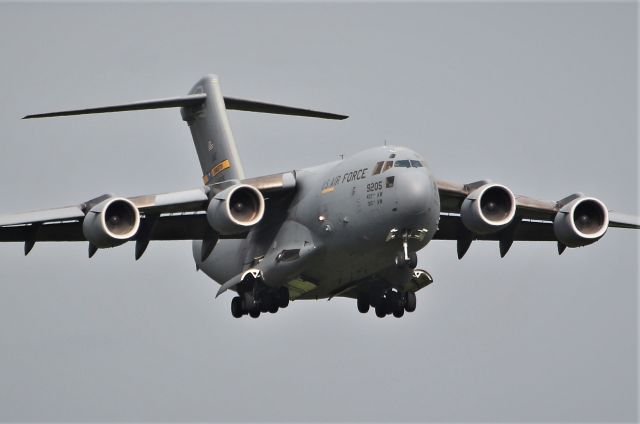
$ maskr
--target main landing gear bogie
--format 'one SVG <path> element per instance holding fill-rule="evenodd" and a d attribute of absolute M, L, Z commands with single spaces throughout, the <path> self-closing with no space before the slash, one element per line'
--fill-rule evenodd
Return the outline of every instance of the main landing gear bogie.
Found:
<path fill-rule="evenodd" d="M 253 318 L 258 318 L 261 313 L 276 313 L 281 308 L 286 308 L 289 304 L 289 292 L 287 287 L 281 287 L 279 289 L 261 293 L 259 297 L 256 298 L 253 293 L 243 293 L 233 298 L 231 304 L 231 312 L 233 317 L 239 318 L 245 315 L 249 315 Z"/>
<path fill-rule="evenodd" d="M 407 292 L 403 293 L 391 290 L 389 290 L 382 296 L 378 298 L 373 302 L 365 295 L 359 296 L 357 299 L 357 304 L 359 312 L 363 313 L 367 313 L 369 309 L 369 306 L 373 306 L 377 317 L 382 318 L 392 314 L 397 318 L 399 318 L 403 316 L 405 312 L 414 312 L 416 308 L 416 296 L 414 292 Z"/>

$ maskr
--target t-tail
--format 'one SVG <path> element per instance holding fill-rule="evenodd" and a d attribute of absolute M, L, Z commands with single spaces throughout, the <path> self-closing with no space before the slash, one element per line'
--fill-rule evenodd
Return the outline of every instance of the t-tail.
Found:
<path fill-rule="evenodd" d="M 118 105 L 37 114 L 25 116 L 24 119 L 128 111 L 180 107 L 182 117 L 189 126 L 202 171 L 204 184 L 209 185 L 228 180 L 239 180 L 244 178 L 244 173 L 227 116 L 226 110 L 236 110 L 342 120 L 348 116 L 250 100 L 226 97 L 222 95 L 217 75 L 206 75 L 197 82 L 187 96 L 150 100 Z"/>
<path fill-rule="evenodd" d="M 181 111 L 182 118 L 189 125 L 195 147 L 203 174 L 203 183 L 207 184 L 230 180 L 239 180 L 244 178 L 244 173 L 230 126 L 226 111 L 225 101 L 221 93 L 219 82 L 217 77 L 213 75 L 206 75 L 192 89 L 189 94 L 194 95 L 202 94 L 206 96 L 203 102 L 194 106 L 182 106 Z"/>

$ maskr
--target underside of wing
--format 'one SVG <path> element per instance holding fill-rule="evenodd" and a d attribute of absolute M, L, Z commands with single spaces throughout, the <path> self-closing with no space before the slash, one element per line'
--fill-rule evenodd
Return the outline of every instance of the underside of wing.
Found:
<path fill-rule="evenodd" d="M 40 224 L 29 224 L 0 227 L 0 242 L 23 242 L 27 241 L 42 242 L 62 242 L 87 241 L 82 229 L 82 219 L 49 222 Z M 205 213 L 189 214 L 175 214 L 160 216 L 153 225 L 153 229 L 147 236 L 148 240 L 202 240 L 208 225 Z M 149 217 L 142 215 L 140 221 L 140 228 L 144 229 L 151 224 Z M 142 238 L 142 234 L 136 234 L 130 240 L 134 241 Z"/>
<path fill-rule="evenodd" d="M 553 223 L 548 221 L 526 220 L 520 220 L 508 229 L 508 237 L 514 241 L 558 241 L 553 230 Z M 438 230 L 433 239 L 440 240 L 457 240 L 461 237 L 465 237 L 469 231 L 464 225 L 459 215 L 441 215 Z M 504 238 L 507 232 L 503 230 L 498 232 L 483 235 L 479 234 L 471 234 L 472 240 L 489 240 L 498 241 Z"/>
<path fill-rule="evenodd" d="M 36 242 L 56 242 L 89 241 L 91 255 L 99 248 L 114 247 L 129 241 L 136 241 L 136 259 L 142 255 L 150 241 L 161 240 L 205 240 L 212 249 L 218 239 L 245 238 L 252 226 L 260 221 L 265 207 L 295 189 L 295 174 L 290 172 L 238 181 L 231 181 L 195 189 L 168 193 L 137 196 L 126 198 L 106 194 L 77 205 L 59 208 L 0 216 L 0 242 L 25 242 L 25 255 L 30 252 Z M 233 202 L 234 194 L 254 196 L 255 200 L 252 204 L 261 209 L 252 214 L 251 222 L 246 225 L 231 216 L 225 218 L 225 213 L 234 214 L 226 203 Z M 270 209 L 269 216 L 279 213 Z M 213 224 L 207 215 L 214 215 Z M 247 215 L 246 208 L 239 213 Z M 223 225 L 230 223 L 236 226 Z"/>
<path fill-rule="evenodd" d="M 640 217 L 614 212 L 609 212 L 609 227 L 622 228 L 636 229 L 640 229 Z"/>

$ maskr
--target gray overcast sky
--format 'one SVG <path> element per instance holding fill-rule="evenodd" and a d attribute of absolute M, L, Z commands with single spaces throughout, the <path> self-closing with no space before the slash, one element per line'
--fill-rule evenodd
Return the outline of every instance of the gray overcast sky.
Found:
<path fill-rule="evenodd" d="M 510 186 L 515 192 L 555 200 L 579 190 L 600 198 L 612 209 L 638 214 L 637 3 L 488 3 L 467 4 L 0 4 L 0 152 L 0 213 L 73 204 L 106 192 L 130 195 L 198 187 L 201 176 L 189 133 L 176 109 L 32 121 L 18 120 L 27 113 L 181 95 L 204 73 L 219 73 L 224 94 L 351 114 L 342 122 L 231 112 L 230 118 L 247 173 L 259 175 L 326 162 L 387 141 L 422 152 L 439 178 L 468 182 L 487 177 Z M 358 314 L 354 300 L 296 301 L 285 311 L 256 320 L 231 318 L 228 295 L 213 301 L 218 285 L 194 270 L 189 242 L 153 243 L 139 263 L 133 260 L 133 244 L 101 252 L 88 261 L 85 244 L 41 244 L 25 259 L 20 244 L 0 245 L 0 420 L 13 421 L 217 421 L 637 421 L 638 233 L 612 229 L 597 245 L 568 251 L 559 258 L 554 244 L 516 244 L 503 260 L 495 243 L 475 243 L 462 261 L 457 261 L 454 242 L 434 242 L 419 254 L 419 265 L 433 273 L 436 283 L 418 294 L 418 311 L 399 320 Z"/>

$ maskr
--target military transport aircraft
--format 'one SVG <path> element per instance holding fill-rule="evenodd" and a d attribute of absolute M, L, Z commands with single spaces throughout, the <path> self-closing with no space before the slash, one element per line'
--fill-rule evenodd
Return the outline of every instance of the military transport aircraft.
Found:
<path fill-rule="evenodd" d="M 417 268 L 417 252 L 434 239 L 456 240 L 458 257 L 462 258 L 473 240 L 498 240 L 500 256 L 506 255 L 514 241 L 556 241 L 560 255 L 565 249 L 589 245 L 600 239 L 609 227 L 640 228 L 639 217 L 614 214 L 600 200 L 577 193 L 556 201 L 542 201 L 513 193 L 508 187 L 485 180 L 464 184 L 436 180 L 419 153 L 399 146 L 374 147 L 347 158 L 318 166 L 254 178 L 245 178 L 226 113 L 228 109 L 344 120 L 347 116 L 222 96 L 217 76 L 211 74 L 200 79 L 186 96 L 103 107 L 30 115 L 23 119 L 175 107 L 180 107 L 183 120 L 189 125 L 202 170 L 204 185 L 188 191 L 127 197 L 106 194 L 72 206 L 0 217 L 0 241 L 22 241 L 26 255 L 40 241 L 88 241 L 89 258 L 99 249 L 110 248 L 135 240 L 135 257 L 139 260 L 152 240 L 193 240 L 193 255 L 197 268 L 221 285 L 218 295 L 230 289 L 238 294 L 230 302 L 233 317 L 256 317 L 265 312 L 273 313 L 288 306 L 290 300 L 347 297 L 357 299 L 357 309 L 364 314 L 372 307 L 379 318 L 391 314 L 397 317 L 416 309 L 416 292 L 434 282 L 429 272 Z"/>

